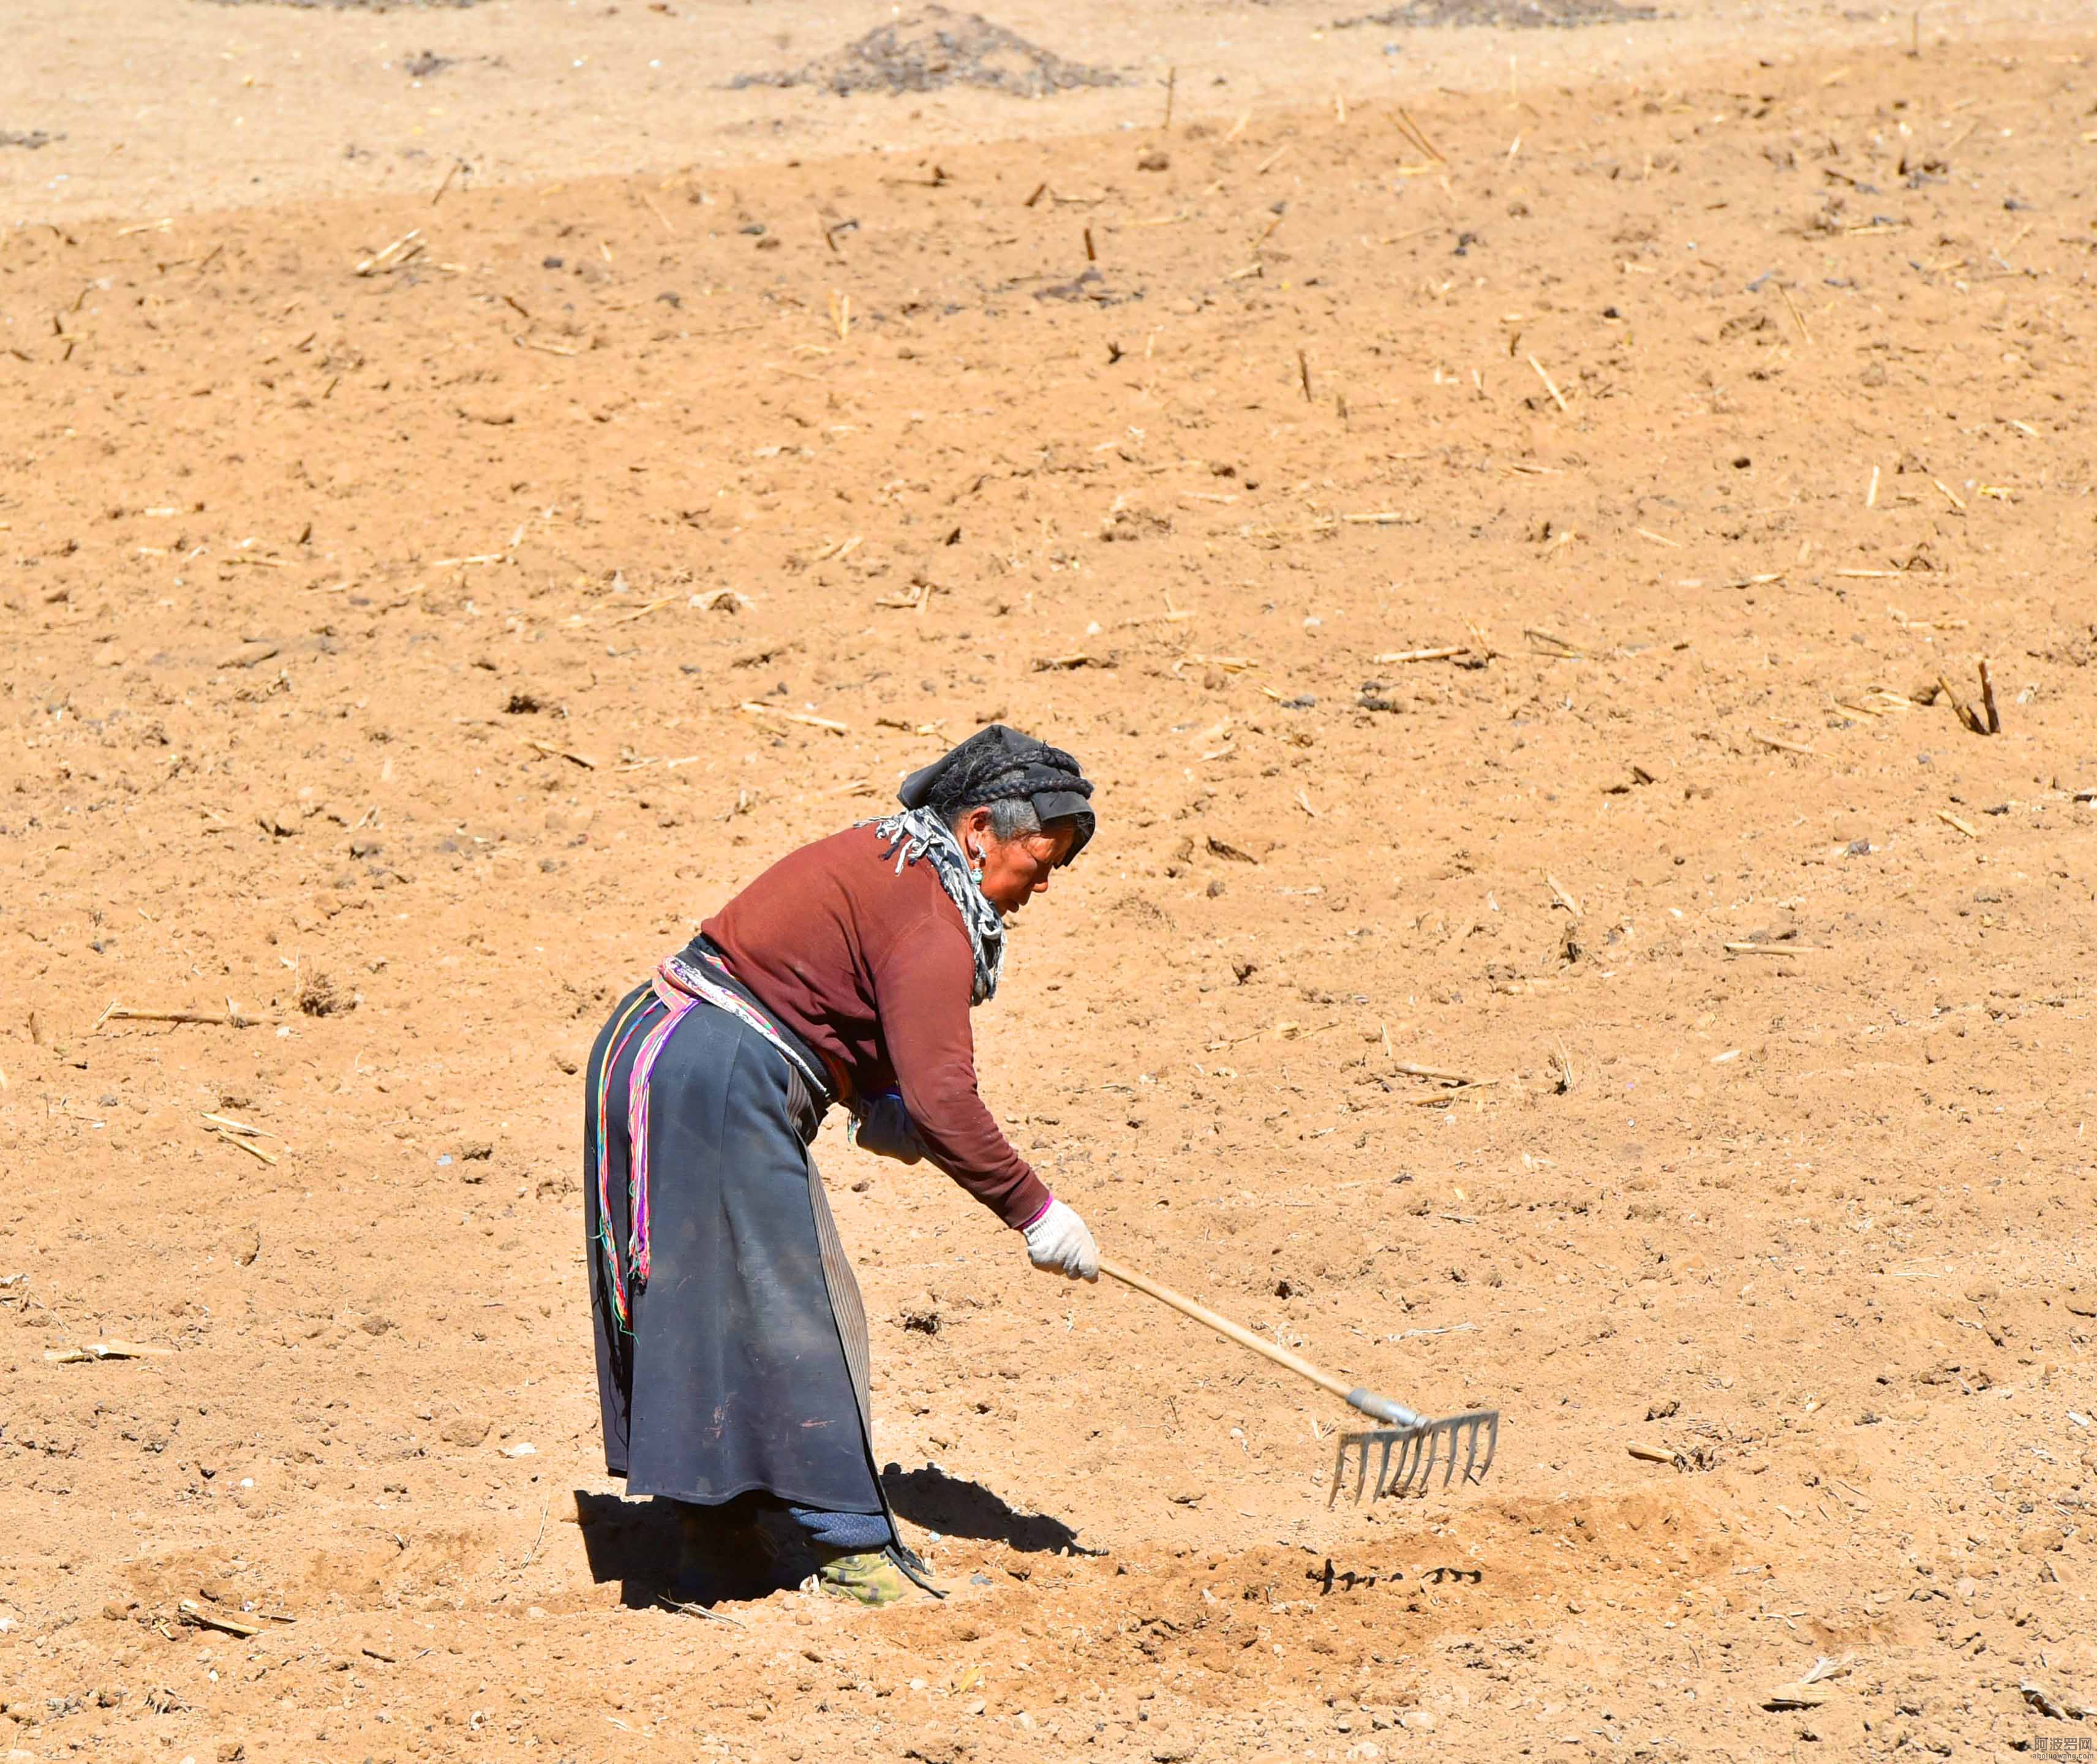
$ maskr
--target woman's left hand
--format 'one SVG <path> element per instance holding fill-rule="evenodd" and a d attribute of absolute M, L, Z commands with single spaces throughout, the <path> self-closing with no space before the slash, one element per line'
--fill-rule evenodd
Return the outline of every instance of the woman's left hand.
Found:
<path fill-rule="evenodd" d="M 910 1165 L 922 1160 L 926 1150 L 899 1093 L 891 1091 L 869 1100 L 856 1115 L 851 1137 L 862 1149 Z"/>

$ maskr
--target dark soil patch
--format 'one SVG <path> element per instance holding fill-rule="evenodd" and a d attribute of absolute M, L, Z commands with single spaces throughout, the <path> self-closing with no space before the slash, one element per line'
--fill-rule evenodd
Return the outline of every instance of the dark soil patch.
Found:
<path fill-rule="evenodd" d="M 1569 28 L 1654 20 L 1660 15 L 1656 7 L 1620 4 L 1618 0 L 1407 0 L 1407 3 L 1333 23 L 1336 30 L 1365 26 L 1390 28 L 1471 26 L 1521 28 Z"/>
<path fill-rule="evenodd" d="M 1068 302 L 1090 301 L 1102 305 L 1112 305 L 1143 298 L 1141 293 L 1119 292 L 1111 289 L 1097 268 L 1089 267 L 1071 280 L 1033 291 L 1035 300 Z"/>
<path fill-rule="evenodd" d="M 738 75 L 731 87 L 821 85 L 843 97 L 869 91 L 891 94 L 922 93 L 957 84 L 979 86 L 1027 98 L 1041 98 L 1064 90 L 1123 84 L 1125 77 L 1115 71 L 1070 62 L 974 13 L 956 13 L 935 4 L 877 28 L 830 55 L 786 72 Z"/>
<path fill-rule="evenodd" d="M 33 151 L 65 138 L 63 134 L 54 134 L 41 129 L 19 131 L 0 129 L 0 147 L 16 147 Z"/>

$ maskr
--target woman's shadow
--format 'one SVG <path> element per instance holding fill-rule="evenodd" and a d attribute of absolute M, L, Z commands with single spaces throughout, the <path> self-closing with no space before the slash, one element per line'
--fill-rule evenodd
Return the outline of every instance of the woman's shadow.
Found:
<path fill-rule="evenodd" d="M 592 1579 L 598 1584 L 622 1582 L 621 1603 L 629 1608 L 712 1604 L 760 1598 L 799 1582 L 813 1565 L 790 1553 L 773 1558 L 751 1550 L 711 1552 L 691 1549 L 680 1504 L 663 1499 L 630 1500 L 618 1495 L 579 1490 L 575 1491 L 581 1533 Z M 915 1525 L 944 1537 L 1001 1543 L 1022 1553 L 1076 1552 L 1086 1553 L 1071 1528 L 1053 1517 L 1020 1512 L 980 1484 L 951 1477 L 933 1465 L 907 1472 L 891 1463 L 882 1475 L 883 1489 L 895 1514 Z"/>

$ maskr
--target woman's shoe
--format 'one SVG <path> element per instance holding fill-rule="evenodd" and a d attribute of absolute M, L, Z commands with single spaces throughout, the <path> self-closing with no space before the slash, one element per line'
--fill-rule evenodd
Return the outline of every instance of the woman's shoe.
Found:
<path fill-rule="evenodd" d="M 819 1553 L 817 1569 L 804 1586 L 872 1608 L 886 1606 L 904 1598 L 911 1589 L 911 1582 L 886 1551 Z"/>

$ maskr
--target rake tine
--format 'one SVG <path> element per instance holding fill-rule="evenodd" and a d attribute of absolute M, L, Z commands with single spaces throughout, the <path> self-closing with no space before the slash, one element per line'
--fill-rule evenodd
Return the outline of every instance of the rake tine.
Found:
<path fill-rule="evenodd" d="M 1346 1448 L 1346 1442 L 1344 1434 L 1340 1440 L 1337 1450 L 1334 1469 L 1329 1491 L 1328 1506 L 1329 1510 L 1336 1502 L 1345 1468 Z"/>
<path fill-rule="evenodd" d="M 1376 1482 L 1377 1498 L 1381 1498 L 1387 1486 L 1389 1473 L 1394 1442 L 1387 1434 L 1381 1441 L 1381 1451 Z"/>
<path fill-rule="evenodd" d="M 1399 1473 L 1391 1479 L 1387 1492 L 1400 1499 L 1409 1491 L 1412 1482 L 1418 1473 L 1423 1445 L 1422 1437 L 1416 1432 L 1405 1437 L 1402 1444 Z"/>
<path fill-rule="evenodd" d="M 1471 1419 L 1464 1429 L 1467 1451 L 1463 1474 L 1463 1480 L 1468 1483 L 1478 1480 L 1473 1473 L 1478 1458 L 1482 1424 L 1478 1418 Z"/>
<path fill-rule="evenodd" d="M 1478 1466 L 1475 1480 L 1482 1481 L 1490 1466 L 1493 1448 L 1496 1442 L 1496 1417 L 1491 1425 L 1495 1438 L 1487 1438 L 1487 1424 L 1482 1419 L 1474 1435 L 1474 1441 L 1483 1445 L 1483 1460 Z"/>

